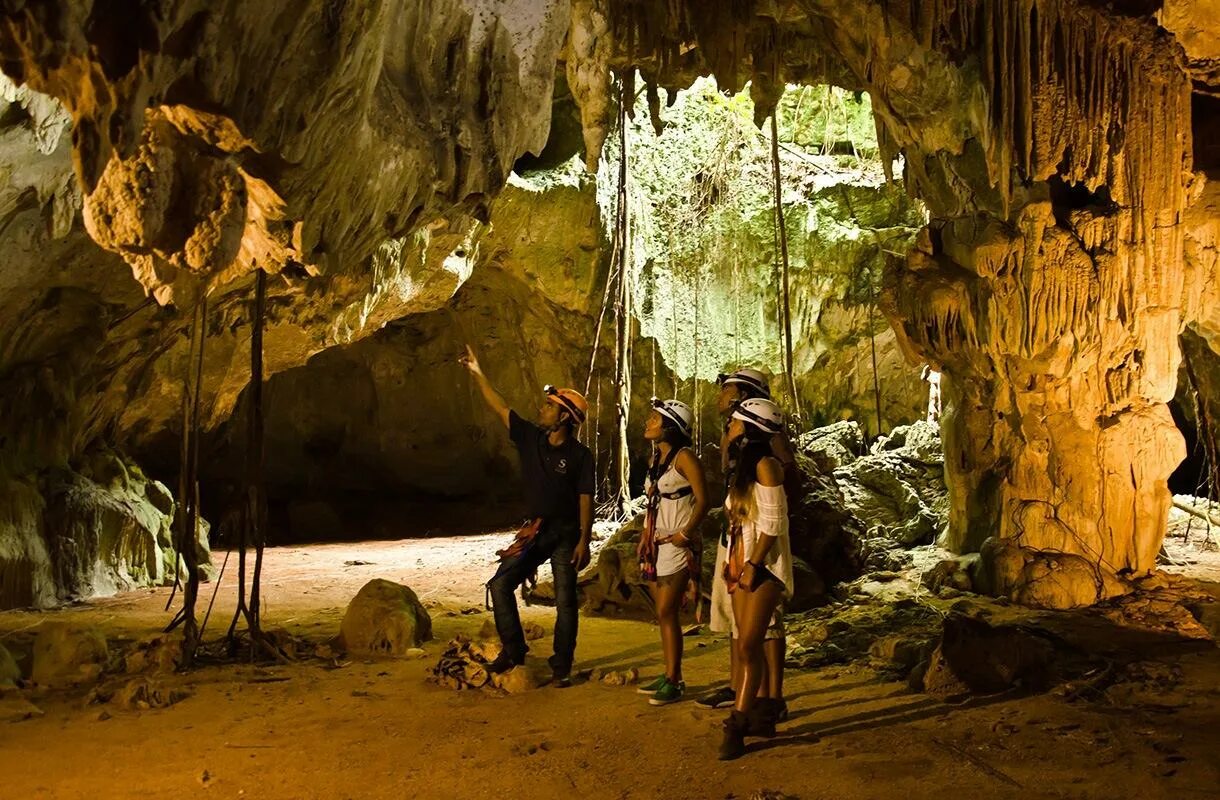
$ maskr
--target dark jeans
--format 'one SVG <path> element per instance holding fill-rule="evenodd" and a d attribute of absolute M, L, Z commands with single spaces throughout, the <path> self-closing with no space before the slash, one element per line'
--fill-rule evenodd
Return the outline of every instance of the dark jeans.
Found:
<path fill-rule="evenodd" d="M 579 540 L 579 530 L 575 525 L 545 524 L 528 549 L 519 556 L 502 561 L 496 574 L 488 583 L 496 627 L 504 650 L 518 662 L 522 661 L 528 649 L 521 623 L 515 595 L 517 588 L 528 579 L 543 562 L 550 559 L 553 573 L 557 612 L 554 633 L 554 653 L 548 662 L 558 675 L 567 675 L 572 669 L 578 625 L 577 577 L 576 568 L 572 561 L 575 547 Z"/>

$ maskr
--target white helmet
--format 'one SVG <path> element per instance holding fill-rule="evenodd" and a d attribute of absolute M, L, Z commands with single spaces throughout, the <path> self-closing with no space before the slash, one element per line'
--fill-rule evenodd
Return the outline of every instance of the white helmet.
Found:
<path fill-rule="evenodd" d="M 734 384 L 741 385 L 753 393 L 766 398 L 770 398 L 770 391 L 768 381 L 761 371 L 750 368 L 744 368 L 728 374 L 722 373 L 718 376 L 717 381 L 720 386 Z"/>
<path fill-rule="evenodd" d="M 653 397 L 652 405 L 662 416 L 675 424 L 681 433 L 687 436 L 691 435 L 693 420 L 693 413 L 691 408 L 686 404 L 676 399 L 663 401 Z"/>
<path fill-rule="evenodd" d="M 737 405 L 731 416 L 766 433 L 774 434 L 780 432 L 783 427 L 783 414 L 777 405 L 771 400 L 764 398 L 751 398 L 743 401 Z"/>

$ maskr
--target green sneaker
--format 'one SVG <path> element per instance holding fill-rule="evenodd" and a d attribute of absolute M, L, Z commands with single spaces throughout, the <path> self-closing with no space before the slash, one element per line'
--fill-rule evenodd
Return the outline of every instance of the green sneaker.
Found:
<path fill-rule="evenodd" d="M 663 687 L 667 682 L 667 677 L 663 675 L 654 680 L 637 688 L 637 693 L 647 695 L 653 695 Z"/>
<path fill-rule="evenodd" d="M 649 700 L 650 705 L 661 706 L 676 702 L 682 699 L 684 694 L 685 686 L 684 682 L 673 683 L 665 678 L 664 685 L 659 688 Z"/>

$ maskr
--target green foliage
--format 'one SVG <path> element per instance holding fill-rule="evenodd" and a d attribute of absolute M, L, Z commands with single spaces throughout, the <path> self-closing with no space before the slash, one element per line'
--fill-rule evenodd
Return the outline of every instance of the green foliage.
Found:
<path fill-rule="evenodd" d="M 853 93 L 833 86 L 792 86 L 780 99 L 778 123 L 781 141 L 788 141 L 809 151 L 830 154 L 846 149 L 856 160 L 874 160 L 879 156 L 870 98 L 864 93 Z"/>
<path fill-rule="evenodd" d="M 725 96 L 711 79 L 702 79 L 673 98 L 662 97 L 663 133 L 655 134 L 644 94 L 640 91 L 628 129 L 628 185 L 631 225 L 633 294 L 641 335 L 657 337 L 665 361 L 683 377 L 709 378 L 732 363 L 750 363 L 777 373 L 782 362 L 779 317 L 779 274 L 774 206 L 774 182 L 769 123 L 760 131 L 753 123 L 754 107 L 747 91 Z M 831 87 L 788 87 L 778 109 L 783 204 L 798 324 L 816 325 L 817 313 L 826 298 L 849 298 L 852 303 L 874 296 L 886 244 L 870 229 L 921 224 L 901 190 L 883 186 L 869 99 Z M 611 135 L 599 181 L 599 199 L 608 224 L 612 224 L 617 184 L 618 136 Z M 809 332 L 797 327 L 793 335 L 812 345 Z M 841 185 L 855 190 L 840 197 L 833 189 Z"/>

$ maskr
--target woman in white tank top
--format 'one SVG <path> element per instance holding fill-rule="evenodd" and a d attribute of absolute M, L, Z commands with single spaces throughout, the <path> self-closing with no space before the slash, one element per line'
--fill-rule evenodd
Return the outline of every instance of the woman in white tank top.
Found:
<path fill-rule="evenodd" d="M 682 676 L 683 641 L 679 617 L 684 593 L 692 577 L 697 578 L 700 565 L 696 562 L 692 548 L 707 510 L 707 502 L 703 469 L 690 445 L 690 433 L 693 414 L 687 405 L 676 400 L 654 401 L 654 410 L 646 422 L 644 435 L 653 447 L 646 487 L 647 505 L 645 525 L 638 550 L 642 577 L 649 582 L 660 630 L 666 670 L 664 675 L 640 687 L 639 692 L 651 695 L 649 703 L 662 706 L 681 699 L 685 688 Z"/>

